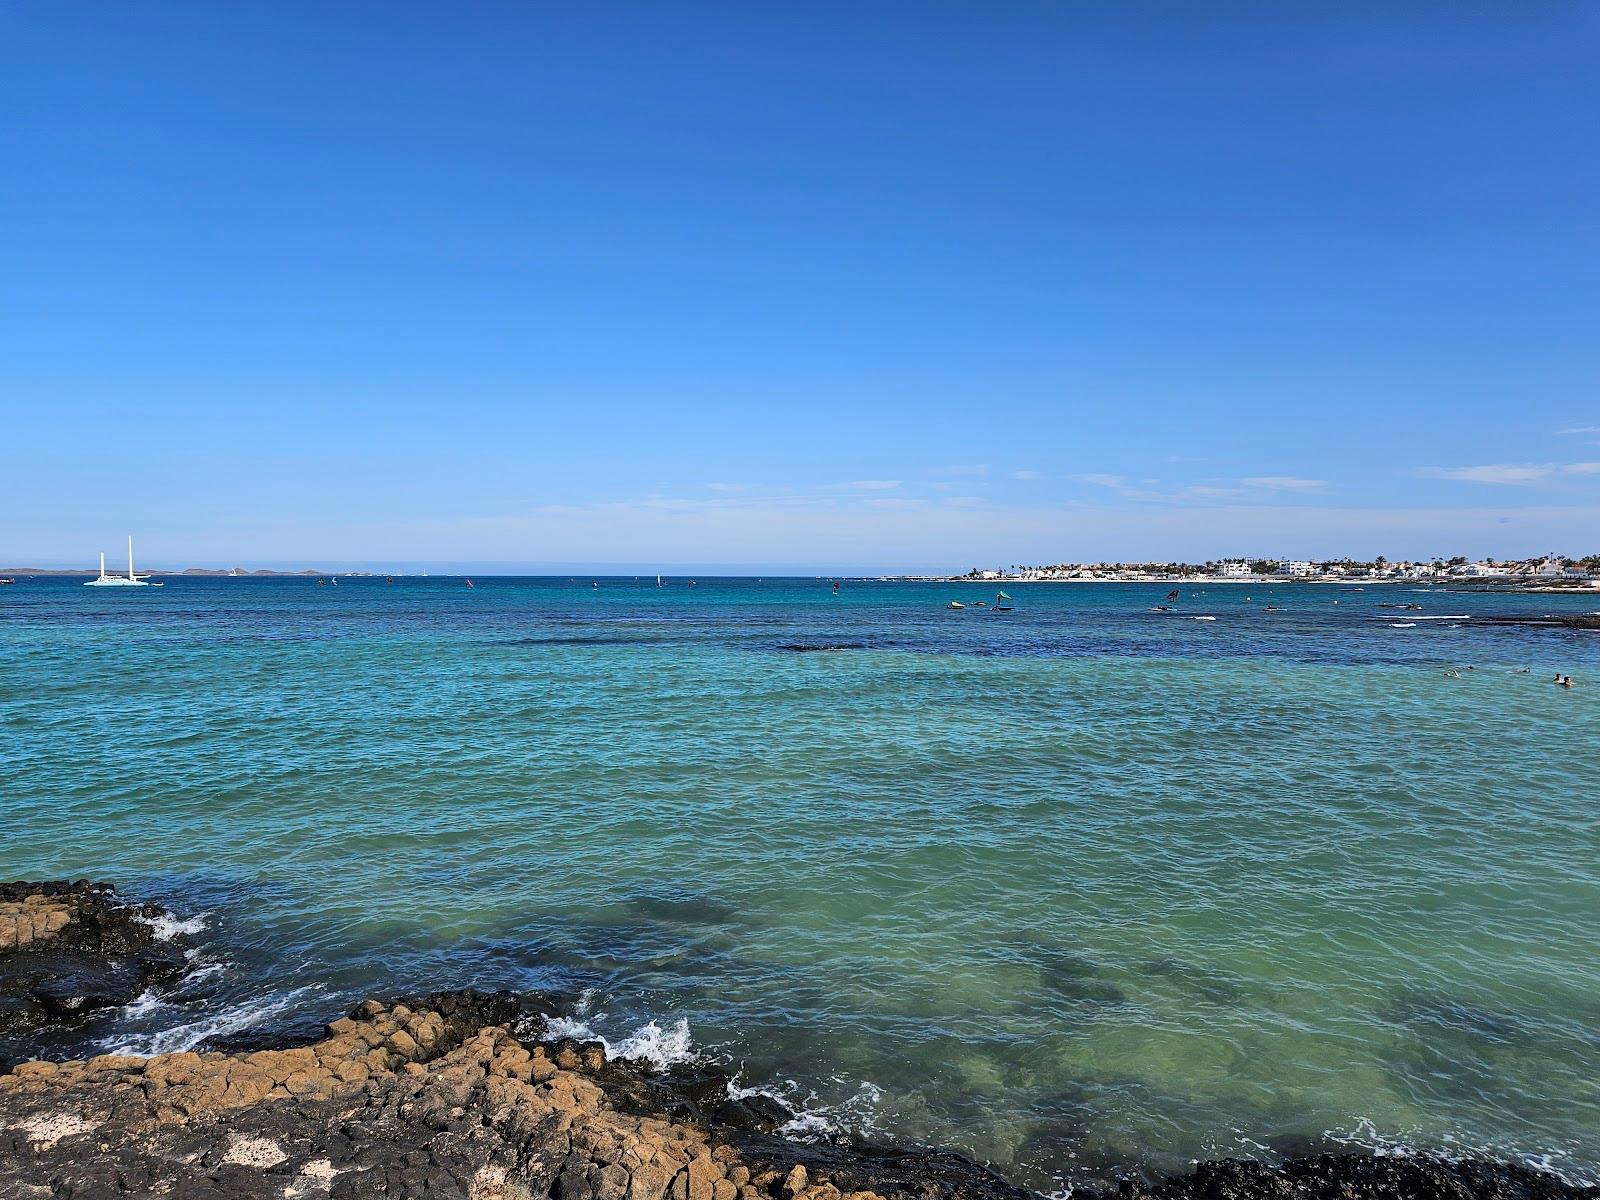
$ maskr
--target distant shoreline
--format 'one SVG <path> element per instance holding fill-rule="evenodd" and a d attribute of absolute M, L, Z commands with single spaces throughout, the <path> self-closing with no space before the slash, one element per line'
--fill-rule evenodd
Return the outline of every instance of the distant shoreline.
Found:
<path fill-rule="evenodd" d="M 1355 578 L 1253 576 L 1249 577 L 1151 575 L 1138 578 L 975 578 L 968 576 L 915 575 L 812 575 L 724 576 L 707 574 L 693 577 L 699 579 L 837 579 L 870 583 L 875 582 L 975 586 L 980 588 L 1037 585 L 1085 585 L 1162 586 L 1173 588 L 1256 586 L 1334 586 L 1355 589 L 1402 586 L 1519 594 L 1584 594 L 1600 592 L 1600 579 L 1577 579 L 1536 582 L 1494 577 Z M 412 574 L 374 571 L 191 568 L 141 571 L 141 575 L 169 579 L 360 579 L 467 578 L 467 573 Z M 99 573 L 96 569 L 19 567 L 0 569 L 0 578 L 95 578 Z M 645 578 L 654 573 L 578 573 L 583 580 Z M 511 575 L 473 573 L 478 579 L 513 578 L 558 579 L 571 573 Z M 691 577 L 675 574 L 674 579 Z"/>
<path fill-rule="evenodd" d="M 1299 578 L 1264 576 L 1246 577 L 1150 576 L 1146 578 L 1049 578 L 1027 579 L 1012 578 L 978 579 L 963 576 L 889 577 L 891 582 L 968 585 L 999 588 L 1040 584 L 1057 585 L 1161 585 L 1180 588 L 1223 586 L 1331 586 L 1360 588 L 1389 586 L 1440 587 L 1510 593 L 1578 593 L 1600 591 L 1600 580 L 1575 580 L 1559 582 L 1531 583 L 1508 579 L 1454 579 L 1446 577 L 1414 578 Z"/>

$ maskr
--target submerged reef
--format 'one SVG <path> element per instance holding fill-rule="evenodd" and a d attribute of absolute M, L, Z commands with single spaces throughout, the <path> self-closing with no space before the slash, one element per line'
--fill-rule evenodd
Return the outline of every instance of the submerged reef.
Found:
<path fill-rule="evenodd" d="M 1509 626 L 1579 630 L 1600 631 L 1600 613 L 1578 614 L 1485 615 L 1473 617 L 1472 624 L 1476 626 Z"/>
<path fill-rule="evenodd" d="M 402 1197 L 486 1200 L 1029 1200 L 1033 1195 L 967 1158 L 934 1150 L 868 1144 L 848 1137 L 801 1144 L 780 1134 L 795 1114 L 775 1098 L 734 1088 L 727 1072 L 701 1063 L 662 1067 L 608 1058 L 602 1043 L 549 1038 L 556 1013 L 538 995 L 458 990 L 387 1002 L 367 1000 L 311 1041 L 233 1052 L 184 1052 L 145 1057 L 111 1054 L 67 1062 L 27 1061 L 0 1075 L 0 1195 L 9 1200 L 93 1200 L 149 1196 L 186 1200 Z M 1549 1174 L 1510 1164 L 1342 1153 L 1270 1164 L 1236 1159 L 1203 1163 L 1190 1174 L 1153 1182 L 1128 1179 L 1114 1195 L 1152 1200 L 1379 1200 L 1600 1200 L 1600 1189 L 1574 1187 Z M 32 979 L 44 961 L 34 943 L 48 944 L 81 920 L 87 929 L 67 941 L 77 958 L 106 970 L 166 943 L 123 939 L 110 889 L 73 885 L 29 885 L 0 895 L 0 916 L 19 931 L 0 943 L 0 972 L 27 958 Z M 56 1009 L 33 1004 L 25 1020 L 51 1020 Z M 145 925 L 161 914 L 138 908 L 128 920 Z M 87 926 L 105 926 L 97 951 Z"/>

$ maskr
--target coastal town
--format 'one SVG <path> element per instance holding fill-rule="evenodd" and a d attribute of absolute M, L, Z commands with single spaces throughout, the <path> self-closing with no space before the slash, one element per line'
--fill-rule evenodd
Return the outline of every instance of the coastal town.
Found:
<path fill-rule="evenodd" d="M 1550 554 L 1530 559 L 1470 559 L 1464 556 L 1426 560 L 1391 560 L 1381 555 L 1370 561 L 1255 558 L 1220 559 L 1198 564 L 1171 562 L 1061 563 L 1046 565 L 1014 565 L 1000 569 L 974 569 L 963 575 L 939 577 L 949 582 L 1123 582 L 1178 581 L 1196 583 L 1283 582 L 1370 582 L 1477 583 L 1489 586 L 1545 589 L 1600 588 L 1600 553 L 1579 558 Z"/>

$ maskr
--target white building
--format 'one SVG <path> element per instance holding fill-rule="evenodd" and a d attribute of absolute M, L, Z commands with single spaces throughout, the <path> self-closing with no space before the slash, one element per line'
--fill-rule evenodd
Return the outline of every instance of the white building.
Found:
<path fill-rule="evenodd" d="M 1207 563 L 1207 569 L 1211 574 L 1224 578 L 1241 578 L 1250 577 L 1253 573 L 1248 561 L 1236 559 Z"/>
<path fill-rule="evenodd" d="M 1278 563 L 1278 573 L 1292 577 L 1308 577 L 1316 573 L 1314 566 L 1311 562 L 1298 560 L 1286 560 Z"/>

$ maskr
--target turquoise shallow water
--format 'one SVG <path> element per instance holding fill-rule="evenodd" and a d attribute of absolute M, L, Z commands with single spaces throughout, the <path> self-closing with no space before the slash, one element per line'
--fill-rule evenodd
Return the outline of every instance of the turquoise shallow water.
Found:
<path fill-rule="evenodd" d="M 163 1050 L 211 1036 L 315 1024 L 365 995 L 469 984 L 554 990 L 613 1044 L 719 1056 L 833 1125 L 958 1148 L 1046 1190 L 1128 1166 L 1162 1171 L 1213 1154 L 1294 1149 L 1333 1135 L 1537 1157 L 1592 1177 L 1600 1159 L 1600 634 L 1473 626 L 1474 614 L 1600 610 L 1600 599 L 1303 586 L 1187 588 L 1176 615 L 1149 612 L 1166 586 L 1011 586 L 1016 613 L 945 610 L 975 587 L 784 580 L 631 581 L 460 580 L 173 580 L 163 589 L 106 595 L 71 580 L 28 580 L 0 592 L 0 877 L 96 876 L 206 920 L 195 978 L 95 1027 L 103 1044 Z M 1422 614 L 1376 607 L 1414 599 Z"/>

